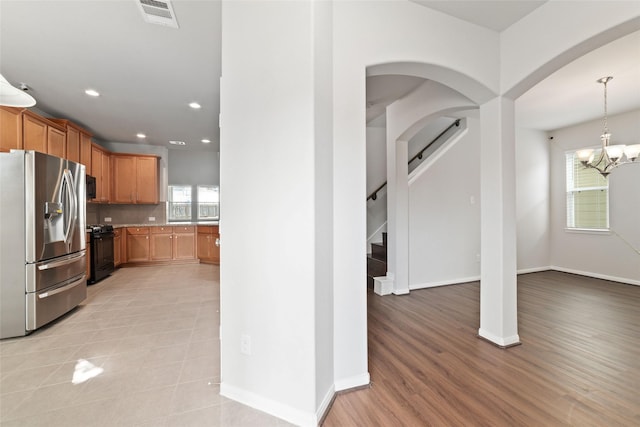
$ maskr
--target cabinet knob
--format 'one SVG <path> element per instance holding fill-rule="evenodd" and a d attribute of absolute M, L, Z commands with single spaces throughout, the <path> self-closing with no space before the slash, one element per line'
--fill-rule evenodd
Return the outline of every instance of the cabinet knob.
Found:
<path fill-rule="evenodd" d="M 215 243 L 216 246 L 219 247 L 220 247 L 220 239 L 218 238 L 216 238 Z"/>

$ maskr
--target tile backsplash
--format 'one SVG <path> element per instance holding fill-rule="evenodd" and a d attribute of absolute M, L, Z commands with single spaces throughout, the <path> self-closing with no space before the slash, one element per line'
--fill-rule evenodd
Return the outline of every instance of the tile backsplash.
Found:
<path fill-rule="evenodd" d="M 105 218 L 111 218 L 110 223 L 115 225 L 122 224 L 162 224 L 166 223 L 166 202 L 161 202 L 156 205 L 125 205 L 115 204 L 111 205 L 92 203 L 87 203 L 86 208 L 86 214 L 87 224 L 101 224 L 106 223 Z M 155 221 L 150 221 L 148 217 L 155 217 Z"/>

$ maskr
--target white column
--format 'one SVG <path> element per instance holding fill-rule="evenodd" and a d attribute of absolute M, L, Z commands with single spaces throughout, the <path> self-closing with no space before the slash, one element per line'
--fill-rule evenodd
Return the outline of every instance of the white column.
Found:
<path fill-rule="evenodd" d="M 514 101 L 503 97 L 498 97 L 480 106 L 481 134 L 481 279 L 479 336 L 501 346 L 508 346 L 520 343 L 517 328 L 516 231 L 515 166 L 515 144 Z"/>
<path fill-rule="evenodd" d="M 387 278 L 393 282 L 393 294 L 399 295 L 409 293 L 408 215 L 408 142 L 395 139 L 393 127 L 388 124 L 387 129 L 387 252 Z"/>

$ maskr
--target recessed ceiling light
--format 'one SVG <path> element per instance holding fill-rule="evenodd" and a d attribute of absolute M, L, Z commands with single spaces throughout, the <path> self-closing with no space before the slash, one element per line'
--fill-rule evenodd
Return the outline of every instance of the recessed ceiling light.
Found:
<path fill-rule="evenodd" d="M 201 142 L 207 144 L 211 142 L 209 139 L 202 139 Z"/>
<path fill-rule="evenodd" d="M 135 136 L 138 136 L 136 137 L 142 139 L 146 138 L 146 135 L 143 133 L 139 133 Z"/>
<path fill-rule="evenodd" d="M 199 103 L 195 102 L 191 102 L 190 104 L 189 102 L 189 107 L 191 107 L 193 109 L 200 109 L 201 107 L 201 105 Z"/>
<path fill-rule="evenodd" d="M 85 93 L 90 96 L 95 97 L 96 97 L 100 96 L 99 92 L 93 89 L 88 89 L 84 91 L 86 92 Z"/>
<path fill-rule="evenodd" d="M 187 144 L 183 141 L 176 141 L 173 140 L 169 141 L 170 144 L 175 145 L 185 145 Z"/>

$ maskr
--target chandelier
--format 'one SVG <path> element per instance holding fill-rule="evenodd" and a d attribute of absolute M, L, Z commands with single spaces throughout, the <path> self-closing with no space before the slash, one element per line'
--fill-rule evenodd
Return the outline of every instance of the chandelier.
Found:
<path fill-rule="evenodd" d="M 581 149 L 576 151 L 576 155 L 584 167 L 596 169 L 605 179 L 613 169 L 621 165 L 634 162 L 639 158 L 640 152 L 640 144 L 631 145 L 627 146 L 623 145 L 610 145 L 610 141 L 611 135 L 608 128 L 607 117 L 607 84 L 613 77 L 609 76 L 598 79 L 597 82 L 604 84 L 604 128 L 601 137 L 602 146 L 600 150 L 590 149 Z"/>

